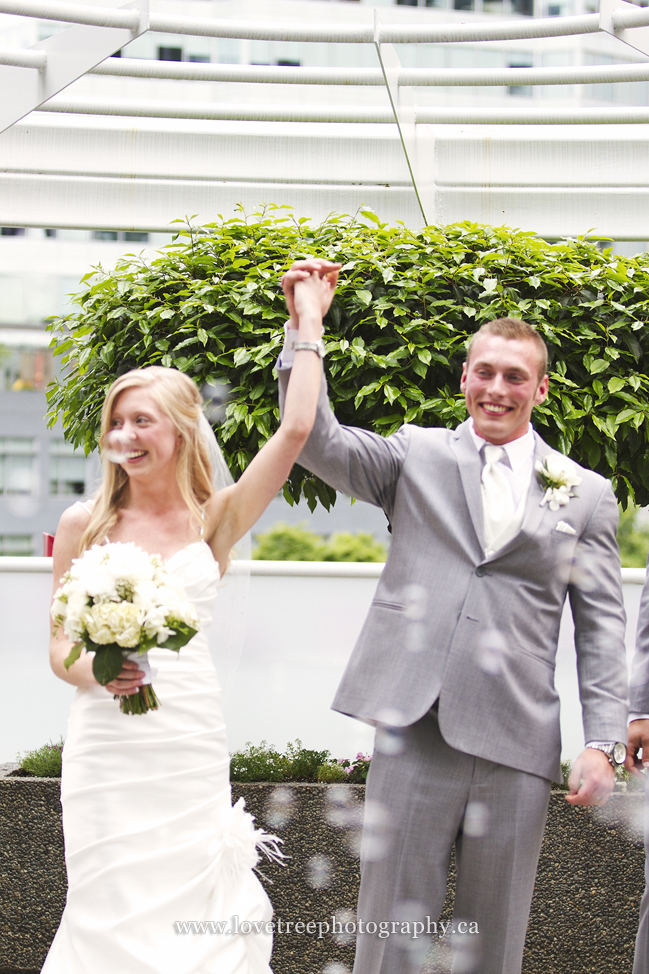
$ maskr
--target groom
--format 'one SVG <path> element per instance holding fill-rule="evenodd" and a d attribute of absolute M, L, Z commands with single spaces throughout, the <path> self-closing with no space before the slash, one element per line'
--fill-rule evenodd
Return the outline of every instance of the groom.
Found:
<path fill-rule="evenodd" d="M 298 461 L 342 492 L 384 508 L 393 530 L 390 552 L 369 613 L 334 702 L 334 709 L 377 725 L 376 747 L 368 780 L 355 974 L 410 974 L 419 971 L 428 944 L 413 932 L 432 932 L 443 905 L 450 854 L 455 845 L 457 869 L 453 971 L 481 974 L 518 974 L 552 779 L 561 781 L 559 703 L 553 680 L 561 613 L 568 594 L 573 614 L 586 747 L 573 766 L 568 802 L 585 805 L 604 803 L 614 786 L 614 765 L 625 758 L 626 674 L 623 639 L 625 623 L 616 536 L 617 507 L 609 481 L 552 451 L 530 427 L 531 412 L 548 395 L 547 350 L 537 331 L 522 321 L 507 318 L 485 324 L 470 342 L 460 382 L 470 418 L 455 430 L 406 426 L 388 438 L 360 429 L 339 426 L 330 408 L 324 383 L 315 427 Z M 326 273 L 326 261 L 296 263 L 283 280 L 291 319 L 278 367 L 281 399 L 299 334 L 291 300 L 293 284 L 305 273 Z"/>

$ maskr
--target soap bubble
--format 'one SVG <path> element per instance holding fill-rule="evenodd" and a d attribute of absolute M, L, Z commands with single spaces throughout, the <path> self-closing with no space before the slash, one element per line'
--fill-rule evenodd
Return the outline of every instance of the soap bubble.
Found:
<path fill-rule="evenodd" d="M 265 817 L 266 822 L 273 828 L 283 829 L 291 820 L 294 816 L 294 798 L 292 789 L 285 787 L 274 788 L 267 806 Z"/>
<path fill-rule="evenodd" d="M 34 516 L 38 511 L 41 505 L 40 479 L 34 466 L 30 464 L 23 466 L 17 466 L 8 470 L 6 475 L 5 490 L 5 501 L 7 509 L 15 518 L 29 518 Z"/>
<path fill-rule="evenodd" d="M 375 742 L 375 746 L 377 751 L 387 756 L 395 756 L 401 754 L 404 749 L 405 745 L 402 728 L 382 725 L 377 728 Z"/>
<path fill-rule="evenodd" d="M 389 852 L 390 842 L 391 820 L 388 811 L 381 803 L 369 800 L 365 806 L 362 835 L 360 839 L 359 850 L 364 861 L 379 861 L 385 858 Z"/>
<path fill-rule="evenodd" d="M 479 934 L 463 933 L 464 934 L 453 933 L 452 938 L 452 949 L 453 959 L 452 968 L 453 974 L 474 974 L 478 971 L 480 958 L 479 938 Z"/>
<path fill-rule="evenodd" d="M 333 878 L 333 864 L 331 859 L 323 855 L 319 854 L 310 858 L 307 862 L 307 882 L 313 889 L 325 889 L 331 885 Z"/>
<path fill-rule="evenodd" d="M 225 417 L 225 407 L 230 396 L 231 391 L 230 386 L 223 382 L 215 380 L 204 384 L 201 391 L 204 402 L 204 410 L 206 417 L 212 426 L 222 423 Z"/>
<path fill-rule="evenodd" d="M 119 428 L 115 428 L 108 433 L 104 439 L 104 445 L 102 451 L 102 455 L 111 462 L 115 464 L 120 464 L 125 463 L 128 459 L 129 453 L 134 450 L 132 439 L 128 433 L 124 430 Z"/>
<path fill-rule="evenodd" d="M 325 817 L 329 824 L 337 828 L 353 828 L 358 826 L 362 823 L 363 813 L 361 805 L 349 805 L 347 806 L 340 805 L 328 807 L 325 813 Z"/>
<path fill-rule="evenodd" d="M 474 801 L 467 803 L 462 828 L 464 834 L 471 837 L 481 837 L 485 835 L 488 829 L 489 815 L 488 806 L 481 802 Z"/>
<path fill-rule="evenodd" d="M 333 936 L 334 941 L 341 946 L 351 945 L 355 942 L 356 936 L 356 919 L 355 914 L 348 910 L 341 910 L 334 914 L 333 920 L 335 920 Z"/>
<path fill-rule="evenodd" d="M 421 585 L 413 583 L 406 586 L 403 591 L 403 596 L 405 608 L 405 616 L 410 620 L 415 621 L 419 621 L 424 618 L 426 609 L 427 593 L 426 589 Z"/>
<path fill-rule="evenodd" d="M 480 634 L 477 647 L 477 660 L 479 668 L 484 672 L 491 675 L 496 675 L 502 671 L 503 659 L 507 651 L 507 643 L 503 633 L 495 629 L 487 629 Z"/>
<path fill-rule="evenodd" d="M 557 572 L 560 579 L 586 593 L 592 591 L 595 587 L 596 583 L 590 568 L 588 555 L 583 545 L 577 545 L 573 556 L 562 557 L 557 563 Z"/>

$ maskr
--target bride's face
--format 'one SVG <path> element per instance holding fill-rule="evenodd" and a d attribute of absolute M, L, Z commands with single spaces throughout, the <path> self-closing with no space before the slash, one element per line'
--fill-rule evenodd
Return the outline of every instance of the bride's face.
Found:
<path fill-rule="evenodd" d="M 126 390 L 118 396 L 113 408 L 110 428 L 118 433 L 120 451 L 125 458 L 119 463 L 129 476 L 175 476 L 178 452 L 181 438 L 171 421 L 145 389 L 135 387 Z"/>

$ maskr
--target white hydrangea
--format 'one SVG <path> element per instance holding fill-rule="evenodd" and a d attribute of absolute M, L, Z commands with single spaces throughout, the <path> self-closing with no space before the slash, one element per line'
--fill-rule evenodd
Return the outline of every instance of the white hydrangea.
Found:
<path fill-rule="evenodd" d="M 61 580 L 62 584 L 55 594 L 51 609 L 51 615 L 56 628 L 62 626 L 67 638 L 74 642 L 86 636 L 97 645 L 116 643 L 125 648 L 136 648 L 143 637 L 155 638 L 158 645 L 162 645 L 174 632 L 173 623 L 182 623 L 195 629 L 200 627 L 193 605 L 187 600 L 182 582 L 166 570 L 163 560 L 157 555 L 150 555 L 131 542 L 95 545 L 74 561 L 70 569 Z"/>

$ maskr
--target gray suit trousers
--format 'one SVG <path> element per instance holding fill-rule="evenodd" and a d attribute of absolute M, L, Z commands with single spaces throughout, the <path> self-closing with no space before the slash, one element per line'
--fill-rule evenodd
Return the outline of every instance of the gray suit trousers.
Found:
<path fill-rule="evenodd" d="M 633 969 L 633 974 L 649 974 L 649 780 L 645 787 L 644 826 L 645 861 L 645 888 L 640 906 L 638 933 L 636 939 Z"/>
<path fill-rule="evenodd" d="M 361 853 L 361 886 L 358 909 L 359 928 L 354 974 L 418 974 L 432 941 L 435 951 L 446 954 L 445 944 L 453 943 L 453 971 L 464 974 L 520 974 L 527 923 L 550 794 L 549 780 L 460 752 L 442 740 L 434 708 L 414 725 L 392 732 L 387 739 L 380 730 L 368 780 L 364 831 Z M 441 928 L 433 933 L 444 902 L 451 850 L 456 844 L 457 880 L 453 925 L 440 942 Z"/>

